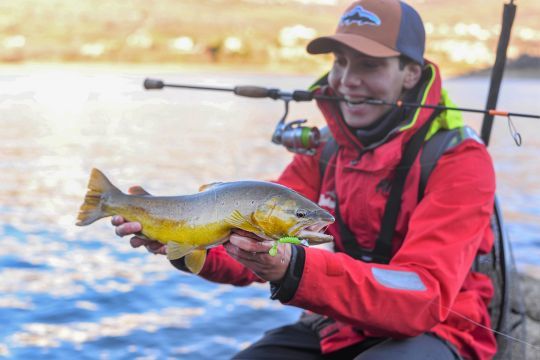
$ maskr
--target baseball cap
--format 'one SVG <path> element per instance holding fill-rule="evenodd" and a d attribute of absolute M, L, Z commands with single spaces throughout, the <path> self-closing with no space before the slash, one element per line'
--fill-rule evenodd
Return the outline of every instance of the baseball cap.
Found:
<path fill-rule="evenodd" d="M 343 44 L 353 49 L 373 57 L 386 57 L 404 55 L 423 66 L 424 62 L 423 56 L 425 47 L 425 31 L 421 17 L 410 5 L 398 0 L 359 0 L 352 3 L 345 11 L 340 20 L 334 35 L 320 37 L 313 40 L 307 45 L 307 51 L 312 54 L 321 54 L 330 52 L 335 49 L 336 44 Z"/>

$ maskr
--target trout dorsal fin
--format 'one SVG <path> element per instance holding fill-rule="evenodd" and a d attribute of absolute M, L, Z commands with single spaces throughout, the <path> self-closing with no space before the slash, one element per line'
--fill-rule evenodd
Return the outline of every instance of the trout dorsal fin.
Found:
<path fill-rule="evenodd" d="M 202 192 L 218 186 L 224 183 L 222 182 L 212 182 L 214 183 L 204 184 L 199 187 L 199 192 Z"/>
<path fill-rule="evenodd" d="M 258 235 L 260 234 L 264 235 L 264 232 L 260 228 L 255 225 L 248 219 L 237 210 L 234 210 L 232 214 L 225 220 L 227 223 L 233 227 L 247 231 Z"/>

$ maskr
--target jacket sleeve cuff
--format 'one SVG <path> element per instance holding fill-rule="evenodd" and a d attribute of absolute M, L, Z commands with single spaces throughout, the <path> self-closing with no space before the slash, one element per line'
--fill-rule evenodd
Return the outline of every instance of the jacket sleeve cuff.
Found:
<path fill-rule="evenodd" d="M 303 272 L 305 261 L 305 249 L 301 246 L 293 245 L 291 248 L 291 259 L 288 268 L 282 281 L 279 283 L 270 282 L 271 295 L 270 299 L 277 300 L 283 303 L 287 303 L 294 297 L 300 282 Z"/>
<path fill-rule="evenodd" d="M 191 273 L 189 269 L 187 267 L 185 263 L 185 258 L 183 257 L 178 259 L 172 260 L 170 260 L 171 264 L 177 269 L 186 272 Z"/>

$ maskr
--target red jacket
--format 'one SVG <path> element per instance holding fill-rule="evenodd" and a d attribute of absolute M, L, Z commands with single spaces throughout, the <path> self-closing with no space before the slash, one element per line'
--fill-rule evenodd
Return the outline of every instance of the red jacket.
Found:
<path fill-rule="evenodd" d="M 494 334 L 475 324 L 491 327 L 487 306 L 494 290 L 487 276 L 469 271 L 478 251 L 489 252 L 493 239 L 490 224 L 495 188 L 493 164 L 485 146 L 473 140 L 467 140 L 443 154 L 428 180 L 422 200 L 418 203 L 420 168 L 418 158 L 408 175 L 403 192 L 402 205 L 393 240 L 394 256 L 388 265 L 362 262 L 344 253 L 337 225 L 333 224 L 327 231 L 335 237 L 335 253 L 315 248 L 306 248 L 304 270 L 297 290 L 289 304 L 338 320 L 323 335 L 321 342 L 322 351 L 328 353 L 357 343 L 366 337 L 411 337 L 430 331 L 454 344 L 465 358 L 487 359 L 495 355 L 496 345 Z M 323 180 L 319 175 L 319 153 L 314 156 L 296 155 L 277 181 L 295 190 L 334 213 L 337 200 L 342 218 L 363 248 L 374 249 L 388 194 L 381 190 L 381 183 L 391 178 L 401 158 L 404 145 L 432 113 L 431 109 L 419 109 L 409 122 L 394 131 L 381 143 L 367 150 L 347 127 L 333 103 L 321 102 L 319 106 L 340 148 L 328 165 Z M 223 248 L 215 248 L 210 253 L 200 275 L 213 281 L 244 285 L 261 280 L 226 254 Z M 442 102 L 440 76 L 435 66 L 430 63 L 426 81 L 420 97 L 428 105 Z M 431 128 L 446 126 L 443 116 Z M 331 93 L 330 89 L 320 88 L 321 92 Z"/>

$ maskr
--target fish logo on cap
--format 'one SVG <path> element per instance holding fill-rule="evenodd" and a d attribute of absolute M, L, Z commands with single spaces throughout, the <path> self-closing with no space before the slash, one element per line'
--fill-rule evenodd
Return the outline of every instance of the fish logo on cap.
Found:
<path fill-rule="evenodd" d="M 355 24 L 359 26 L 365 25 L 380 26 L 381 22 L 380 18 L 375 14 L 371 12 L 366 10 L 362 6 L 358 5 L 352 9 L 348 12 L 343 15 L 340 21 L 339 25 L 343 25 L 348 26 L 352 24 Z"/>

